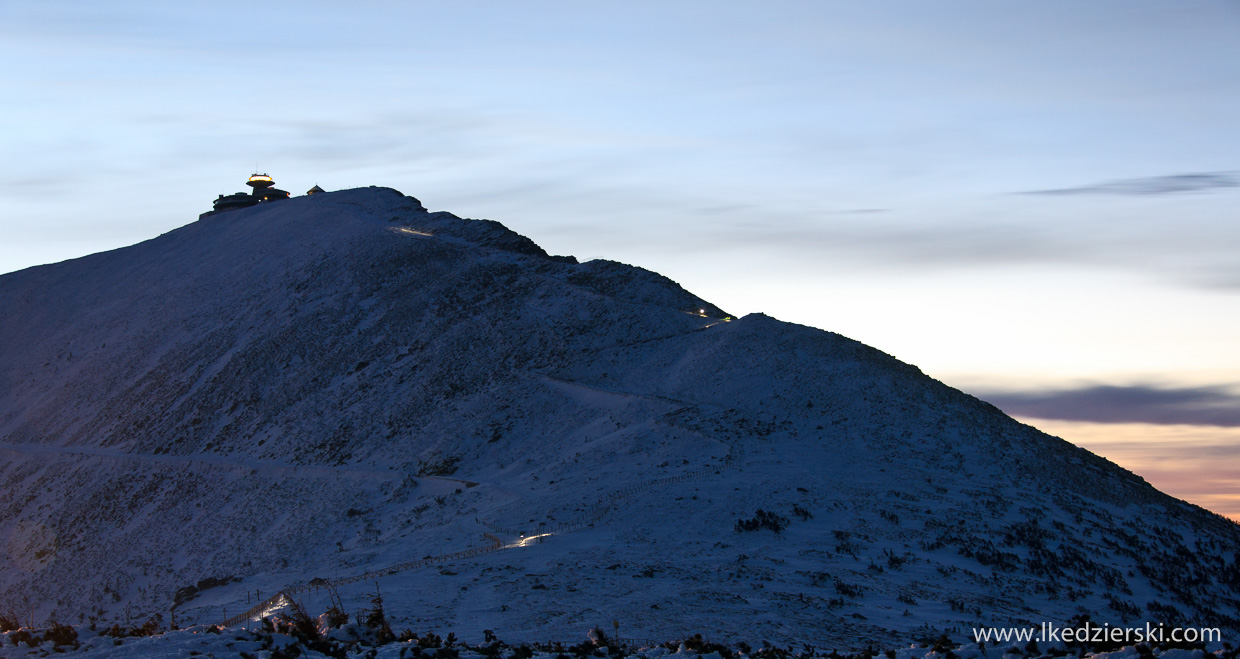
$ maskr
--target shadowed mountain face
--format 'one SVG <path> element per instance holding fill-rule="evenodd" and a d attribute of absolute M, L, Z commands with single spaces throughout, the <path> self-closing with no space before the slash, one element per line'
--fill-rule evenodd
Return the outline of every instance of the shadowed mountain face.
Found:
<path fill-rule="evenodd" d="M 1081 612 L 1116 625 L 1160 622 L 1240 628 L 1240 526 L 1158 492 L 1123 468 L 1028 427 L 884 354 L 840 336 L 755 315 L 737 320 L 657 274 L 622 264 L 555 257 L 497 223 L 426 212 L 418 201 L 389 189 L 371 188 L 315 195 L 211 216 L 137 246 L 0 276 L 0 585 L 0 606 L 62 620 L 175 612 L 181 622 L 222 620 L 291 584 L 322 583 L 474 547 L 503 549 L 412 567 L 376 580 L 396 624 L 480 638 L 486 628 L 509 640 L 578 639 L 587 628 L 619 622 L 621 636 L 659 638 L 702 632 L 717 638 L 842 646 L 993 625 L 1064 622 Z M 376 579 L 299 592 L 311 614 L 338 595 L 350 609 L 370 601 Z"/>

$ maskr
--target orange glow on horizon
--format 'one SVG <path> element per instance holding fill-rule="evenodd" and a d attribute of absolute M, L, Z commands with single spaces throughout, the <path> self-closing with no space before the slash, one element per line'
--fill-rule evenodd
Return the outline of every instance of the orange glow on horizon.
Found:
<path fill-rule="evenodd" d="M 1064 439 L 1105 458 L 1135 473 L 1163 492 L 1210 510 L 1240 523 L 1240 432 L 1240 428 L 1185 425 L 1163 425 L 1136 423 L 1120 423 L 1112 424 L 1036 419 L 1016 417 L 1022 422 Z"/>

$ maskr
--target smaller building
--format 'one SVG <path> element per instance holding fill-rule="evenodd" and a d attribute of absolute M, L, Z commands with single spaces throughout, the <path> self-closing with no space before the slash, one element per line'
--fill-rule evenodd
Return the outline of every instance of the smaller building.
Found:
<path fill-rule="evenodd" d="M 308 190 L 306 194 L 309 195 L 325 192 L 326 191 L 316 184 L 312 188 Z"/>

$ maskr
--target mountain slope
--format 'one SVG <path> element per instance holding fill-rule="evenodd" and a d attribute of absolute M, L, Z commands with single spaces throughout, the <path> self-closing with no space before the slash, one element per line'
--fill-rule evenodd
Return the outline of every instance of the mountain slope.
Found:
<path fill-rule="evenodd" d="M 0 529 L 8 555 L 0 574 L 0 601 L 43 618 L 167 614 L 180 592 L 180 620 L 216 621 L 240 612 L 287 585 L 347 576 L 496 542 L 511 549 L 385 576 L 380 582 L 388 610 L 408 625 L 480 635 L 485 627 L 511 639 L 577 638 L 585 627 L 621 622 L 621 634 L 659 638 L 689 633 L 782 642 L 853 643 L 990 624 L 1060 621 L 1086 611 L 1096 620 L 1208 624 L 1240 629 L 1240 532 L 1235 524 L 1155 491 L 1138 477 L 1063 441 L 1044 435 L 876 350 L 833 334 L 756 315 L 725 323 L 725 313 L 657 274 L 617 263 L 555 257 L 497 223 L 426 212 L 418 201 L 388 189 L 368 188 L 306 197 L 215 215 L 133 247 L 0 276 L 0 427 Z M 352 608 L 368 601 L 376 585 L 363 582 L 335 592 Z M 322 588 L 301 593 L 308 608 L 325 606 L 332 593 Z M 738 520 L 764 521 L 768 528 L 738 531 Z M 519 533 L 551 535 L 523 543 Z"/>

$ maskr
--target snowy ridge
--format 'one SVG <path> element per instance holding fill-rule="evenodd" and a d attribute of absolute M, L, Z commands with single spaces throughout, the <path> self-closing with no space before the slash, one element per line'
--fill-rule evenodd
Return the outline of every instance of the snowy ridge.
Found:
<path fill-rule="evenodd" d="M 180 624 L 231 620 L 299 584 L 340 584 L 291 594 L 306 611 L 321 611 L 337 596 L 348 609 L 367 606 L 376 574 L 394 624 L 478 637 L 489 629 L 512 641 L 579 637 L 583 629 L 619 621 L 632 638 L 691 636 L 840 647 L 993 626 L 1064 622 L 1083 613 L 1115 625 L 1148 621 L 1240 628 L 1240 531 L 1236 524 L 1165 495 L 1100 457 L 1037 431 L 877 350 L 837 335 L 755 314 L 724 323 L 725 312 L 655 273 L 620 264 L 552 256 L 502 225 L 429 212 L 415 199 L 381 187 L 322 194 L 218 214 L 129 248 L 0 276 L 0 439 L 0 603 L 37 620 L 71 622 L 175 615 Z M 539 543 L 510 548 L 521 536 L 549 532 Z"/>

